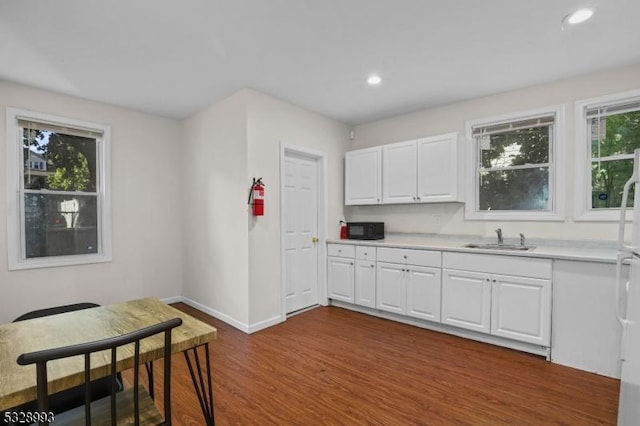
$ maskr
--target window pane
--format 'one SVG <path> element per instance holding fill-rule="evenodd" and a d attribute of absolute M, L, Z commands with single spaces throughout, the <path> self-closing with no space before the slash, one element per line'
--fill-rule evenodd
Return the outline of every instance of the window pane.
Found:
<path fill-rule="evenodd" d="M 25 207 L 25 231 L 26 257 L 30 258 L 50 256 L 71 255 L 94 253 L 98 253 L 97 212 L 97 196 L 71 196 L 27 193 L 24 197 Z"/>
<path fill-rule="evenodd" d="M 632 154 L 635 149 L 640 147 L 640 111 L 634 111 L 589 120 L 592 144 L 592 158 L 596 158 L 624 154 Z"/>
<path fill-rule="evenodd" d="M 622 201 L 622 194 L 624 185 L 631 176 L 633 171 L 633 159 L 624 159 L 624 160 L 592 162 L 592 208 L 620 208 Z M 633 185 L 628 196 L 627 207 L 633 207 Z"/>
<path fill-rule="evenodd" d="M 24 172 L 24 184 L 26 189 L 47 189 L 63 191 L 73 191 L 96 192 L 96 179 L 97 166 L 96 159 L 97 144 L 95 138 L 73 135 L 34 128 L 23 128 Z"/>
<path fill-rule="evenodd" d="M 523 169 L 484 172 L 480 172 L 479 198 L 479 211 L 502 210 L 551 210 L 549 203 L 549 168 L 544 166 L 539 168 Z"/>
<path fill-rule="evenodd" d="M 549 163 L 549 126 L 544 126 L 515 130 L 486 136 L 480 139 L 480 151 L 481 167 L 486 168 L 505 167 L 529 164 L 544 164 Z"/>

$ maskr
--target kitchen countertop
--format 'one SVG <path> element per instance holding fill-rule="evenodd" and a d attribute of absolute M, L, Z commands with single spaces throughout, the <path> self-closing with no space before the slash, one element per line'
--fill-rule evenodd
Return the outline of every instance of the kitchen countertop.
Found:
<path fill-rule="evenodd" d="M 462 247 L 466 244 L 473 243 L 479 244 L 496 243 L 496 238 L 491 239 L 470 235 L 422 234 L 396 233 L 387 233 L 384 240 L 358 240 L 328 239 L 327 243 L 401 248 L 422 249 L 470 253 L 475 253 L 536 258 L 541 258 L 609 263 L 615 263 L 617 258 L 617 247 L 615 241 L 573 240 L 558 240 L 527 238 L 526 245 L 536 247 L 531 250 L 500 250 Z M 519 240 L 505 237 L 504 244 L 519 244 Z"/>

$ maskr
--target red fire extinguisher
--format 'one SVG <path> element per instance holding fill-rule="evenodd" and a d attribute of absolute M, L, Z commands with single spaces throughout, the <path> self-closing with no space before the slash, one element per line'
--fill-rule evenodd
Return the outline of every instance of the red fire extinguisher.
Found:
<path fill-rule="evenodd" d="M 252 205 L 252 214 L 255 216 L 264 216 L 264 188 L 265 186 L 262 182 L 262 178 L 256 179 L 254 176 L 253 181 L 249 195 L 249 199 L 248 203 Z M 251 201 L 253 198 L 253 204 Z"/>
<path fill-rule="evenodd" d="M 340 239 L 347 239 L 347 223 L 341 220 L 340 223 L 341 227 L 340 228 Z"/>

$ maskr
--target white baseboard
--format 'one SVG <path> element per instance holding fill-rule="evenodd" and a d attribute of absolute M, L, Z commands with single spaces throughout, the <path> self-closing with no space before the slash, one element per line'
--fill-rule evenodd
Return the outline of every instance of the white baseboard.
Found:
<path fill-rule="evenodd" d="M 250 324 L 248 333 L 250 334 L 261 330 L 280 323 L 282 322 L 282 317 L 280 315 L 264 320 L 254 324 Z"/>
<path fill-rule="evenodd" d="M 175 296 L 166 298 L 159 299 L 163 302 L 167 304 L 169 304 L 181 302 L 183 301 L 183 297 L 181 296 Z"/>
<path fill-rule="evenodd" d="M 210 307 L 183 296 L 177 296 L 173 297 L 160 299 L 167 304 L 182 302 L 230 325 L 248 334 L 250 334 L 280 323 L 282 319 L 280 315 L 261 321 L 257 323 L 248 325 Z"/>
<path fill-rule="evenodd" d="M 249 334 L 249 327 L 248 325 L 229 316 L 212 308 L 207 306 L 188 298 L 183 296 L 182 298 L 182 302 L 201 311 L 218 319 L 248 334 Z"/>

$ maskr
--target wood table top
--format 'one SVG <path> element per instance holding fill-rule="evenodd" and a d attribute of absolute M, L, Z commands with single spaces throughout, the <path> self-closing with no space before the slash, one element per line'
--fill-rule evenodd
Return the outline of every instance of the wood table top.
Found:
<path fill-rule="evenodd" d="M 21 366 L 15 361 L 23 353 L 94 341 L 125 334 L 176 317 L 182 318 L 183 324 L 172 331 L 172 352 L 177 353 L 214 340 L 217 336 L 217 329 L 154 298 L 146 298 L 131 301 L 12 323 L 0 325 L 0 411 L 8 409 L 36 399 L 36 378 L 35 365 Z M 84 383 L 84 356 L 78 356 L 48 362 L 49 394 Z M 163 358 L 163 333 L 140 341 L 140 363 Z M 91 355 L 92 379 L 109 375 L 110 350 Z M 133 343 L 117 349 L 117 367 L 119 371 L 133 367 Z"/>

